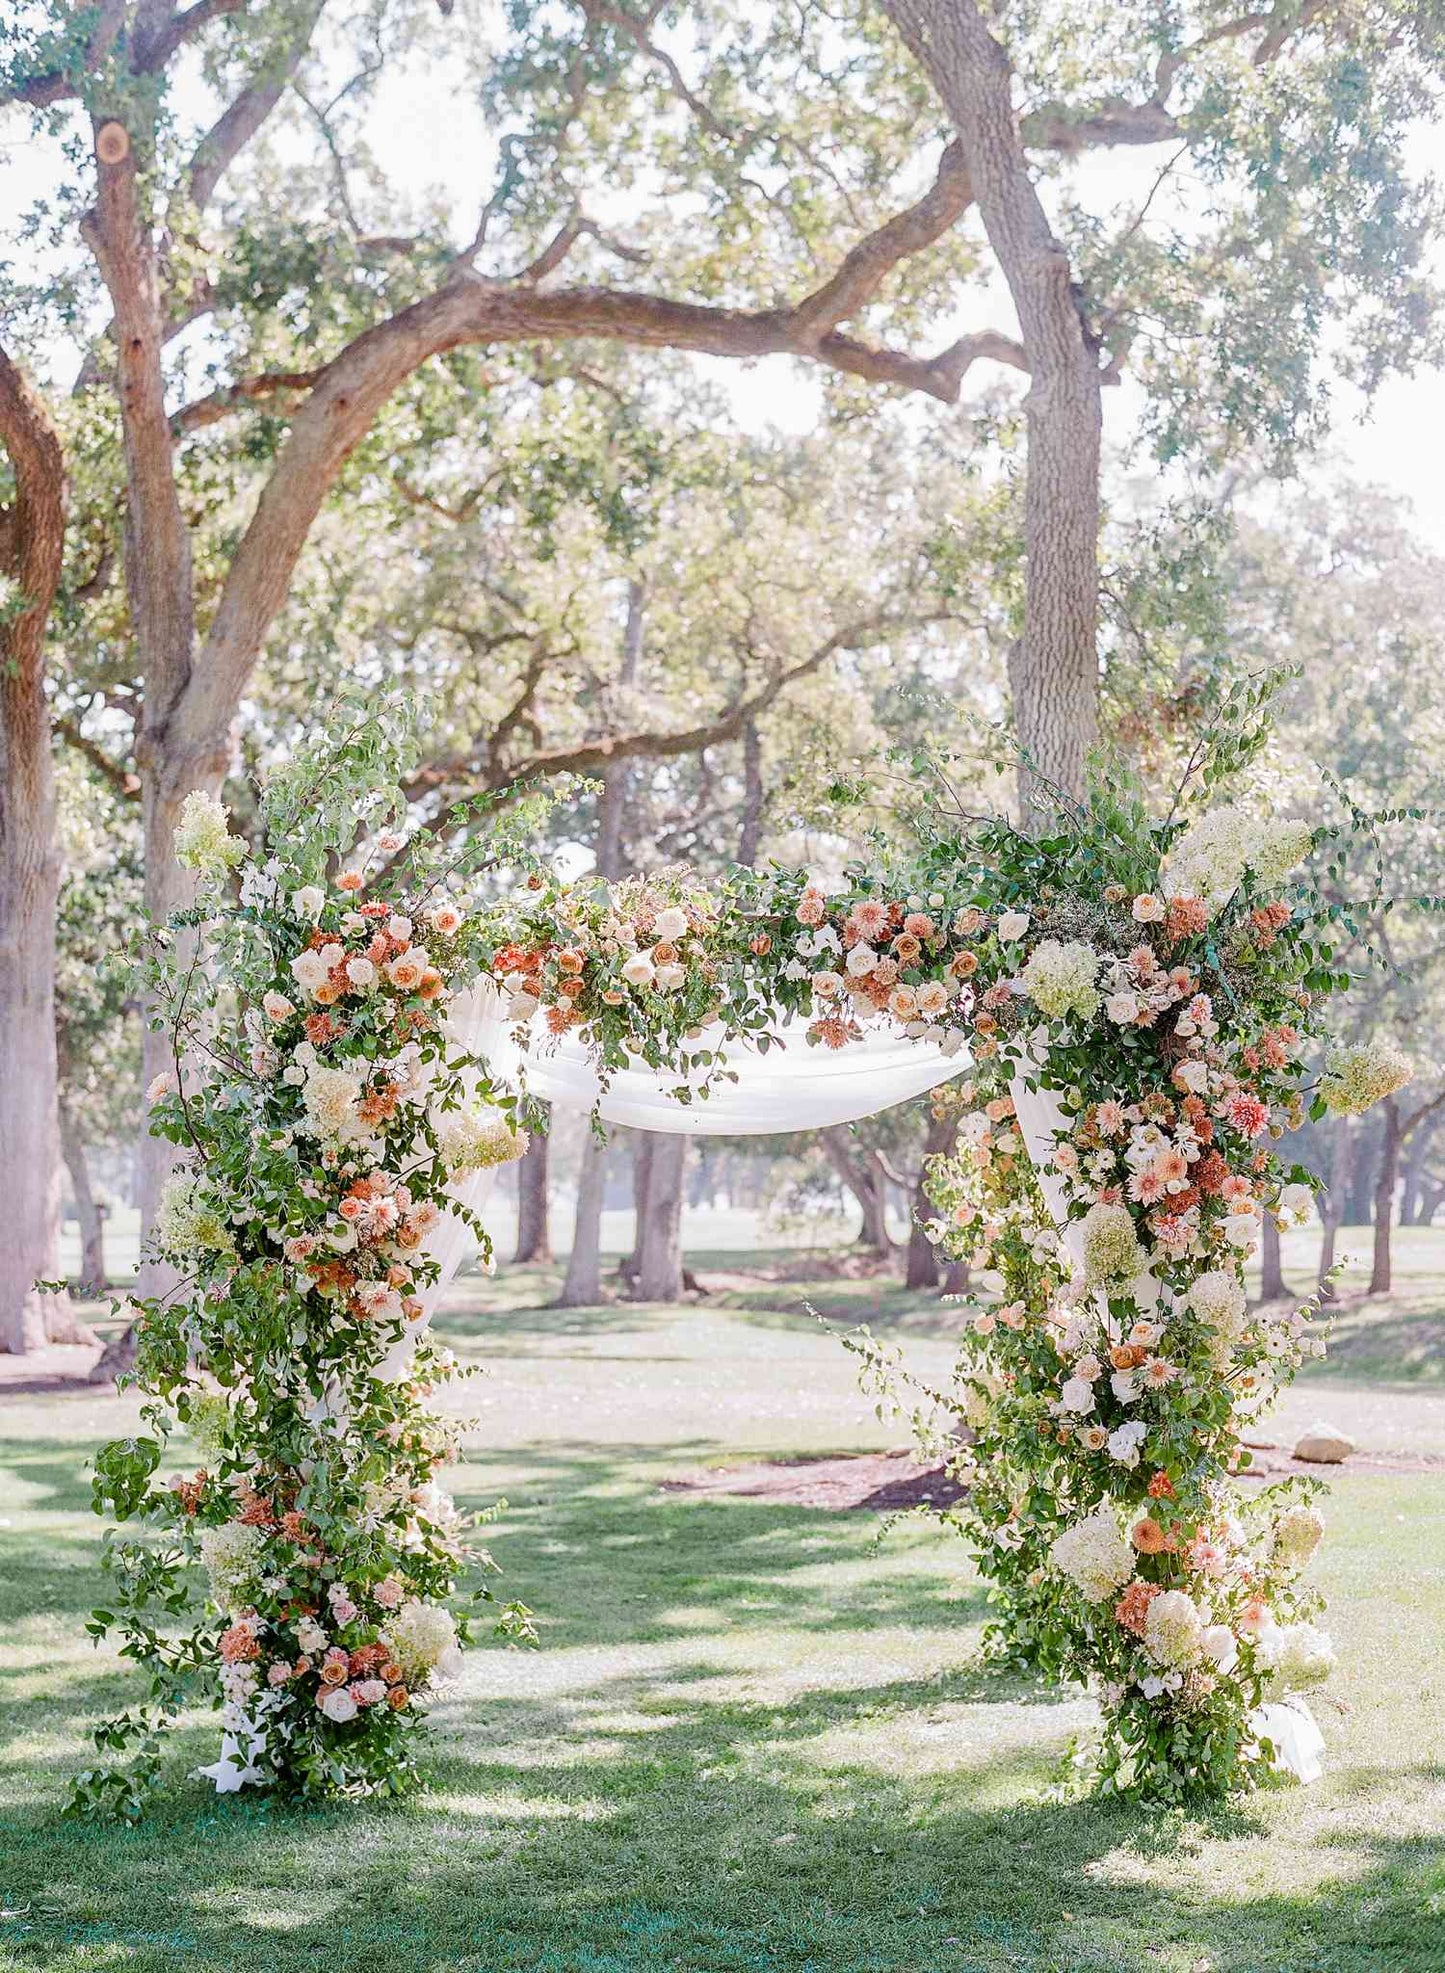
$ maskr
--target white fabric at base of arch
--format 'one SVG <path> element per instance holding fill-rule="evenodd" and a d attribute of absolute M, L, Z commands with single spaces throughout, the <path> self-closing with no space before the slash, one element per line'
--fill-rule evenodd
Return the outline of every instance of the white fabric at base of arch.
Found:
<path fill-rule="evenodd" d="M 494 1072 L 513 1082 L 523 1075 L 530 1094 L 563 1108 L 598 1111 L 604 1121 L 629 1128 L 684 1135 L 762 1135 L 823 1128 L 854 1121 L 923 1094 L 968 1069 L 969 1057 L 961 1045 L 951 1054 L 932 1036 L 905 1037 L 883 1029 L 834 1050 L 806 1041 L 807 1019 L 793 1018 L 776 1025 L 776 1042 L 764 1053 L 742 1042 L 724 1040 L 721 1027 L 704 1037 L 704 1045 L 722 1053 L 730 1080 L 716 1080 L 709 1095 L 685 1104 L 673 1094 L 683 1080 L 676 1072 L 638 1067 L 614 1072 L 603 1089 L 585 1042 L 572 1036 L 551 1037 L 535 1022 L 531 1047 L 522 1051 L 510 1037 L 499 990 L 485 982 L 455 1000 L 448 1020 L 455 1040 L 489 1062 Z M 690 1079 L 695 1088 L 705 1077 L 700 1070 Z"/>

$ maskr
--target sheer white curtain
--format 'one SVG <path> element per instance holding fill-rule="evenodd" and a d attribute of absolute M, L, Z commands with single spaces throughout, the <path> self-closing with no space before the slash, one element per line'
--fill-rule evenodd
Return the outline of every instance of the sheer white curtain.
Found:
<path fill-rule="evenodd" d="M 760 1135 L 821 1128 L 855 1120 L 923 1094 L 967 1069 L 969 1056 L 961 1050 L 949 1056 L 937 1040 L 879 1031 L 835 1050 L 807 1043 L 805 1019 L 788 1020 L 775 1028 L 780 1043 L 763 1053 L 741 1042 L 708 1041 L 721 1049 L 733 1080 L 718 1080 L 708 1095 L 686 1104 L 674 1095 L 681 1079 L 674 1073 L 640 1067 L 616 1072 L 603 1090 L 584 1043 L 572 1036 L 550 1037 L 538 1024 L 525 1051 L 518 1049 L 506 1027 L 499 990 L 484 983 L 457 999 L 449 1019 L 455 1036 L 509 1080 L 524 1079 L 528 1092 L 559 1107 L 590 1111 L 595 1105 L 604 1121 L 641 1130 L 690 1135 Z"/>

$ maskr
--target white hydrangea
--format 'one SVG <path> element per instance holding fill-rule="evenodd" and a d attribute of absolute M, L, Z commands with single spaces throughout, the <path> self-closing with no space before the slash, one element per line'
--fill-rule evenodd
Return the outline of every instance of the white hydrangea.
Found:
<path fill-rule="evenodd" d="M 192 1393 L 189 1400 L 189 1415 L 184 1426 L 202 1459 L 214 1462 L 220 1459 L 226 1447 L 230 1430 L 230 1408 L 225 1393 L 203 1389 Z"/>
<path fill-rule="evenodd" d="M 1099 954 L 1086 942 L 1046 939 L 1036 947 L 1022 973 L 1021 984 L 1040 1011 L 1051 1018 L 1062 1019 L 1073 1013 L 1089 1021 L 1099 1013 L 1100 997 L 1095 986 L 1100 961 Z"/>
<path fill-rule="evenodd" d="M 1328 1057 L 1321 1089 L 1327 1107 L 1336 1114 L 1351 1116 L 1360 1114 L 1402 1087 L 1411 1080 L 1413 1070 L 1409 1058 L 1390 1040 L 1380 1038 L 1337 1050 Z"/>
<path fill-rule="evenodd" d="M 1204 1654 L 1204 1626 L 1199 1610 L 1191 1598 L 1183 1591 L 1167 1591 L 1152 1600 L 1147 1612 L 1143 1642 L 1150 1656 L 1161 1666 L 1182 1669 L 1197 1664 Z"/>
<path fill-rule="evenodd" d="M 1082 1243 L 1086 1280 L 1092 1285 L 1116 1281 L 1131 1281 L 1142 1271 L 1144 1260 L 1132 1215 L 1123 1204 L 1099 1203 L 1090 1208 L 1081 1223 Z"/>
<path fill-rule="evenodd" d="M 339 1144 L 357 1140 L 366 1134 L 357 1110 L 362 1088 L 361 1079 L 348 1071 L 319 1064 L 309 1066 L 303 1092 L 303 1100 L 310 1133 L 325 1143 Z"/>
<path fill-rule="evenodd" d="M 163 1188 L 156 1212 L 155 1237 L 163 1250 L 177 1260 L 191 1261 L 208 1254 L 232 1254 L 235 1248 L 224 1215 L 214 1200 L 206 1192 L 200 1174 L 181 1166 L 172 1172 Z"/>
<path fill-rule="evenodd" d="M 253 1603 L 260 1586 L 263 1534 L 258 1528 L 238 1521 L 233 1521 L 203 1529 L 200 1538 L 201 1558 L 209 1579 L 212 1595 L 218 1606 L 229 1613 L 235 1614 Z"/>
<path fill-rule="evenodd" d="M 229 833 L 229 811 L 214 797 L 196 790 L 186 797 L 174 835 L 176 859 L 185 867 L 208 879 L 221 878 L 246 856 L 246 843 Z"/>
<path fill-rule="evenodd" d="M 1074 1582 L 1089 1602 L 1101 1602 L 1134 1576 L 1135 1554 L 1121 1532 L 1113 1510 L 1105 1503 L 1083 1520 L 1064 1530 L 1053 1542 L 1049 1551 L 1052 1564 Z"/>
<path fill-rule="evenodd" d="M 1302 1570 L 1308 1563 L 1323 1537 L 1326 1525 L 1318 1511 L 1307 1503 L 1299 1503 L 1287 1508 L 1274 1525 L 1274 1549 L 1276 1557 L 1288 1568 L 1295 1571 Z"/>
<path fill-rule="evenodd" d="M 1273 889 L 1308 855 L 1313 841 L 1310 825 L 1302 821 L 1262 819 L 1240 806 L 1225 806 L 1209 811 L 1184 834 L 1165 861 L 1164 872 L 1170 894 L 1201 899 L 1212 917 L 1220 911 L 1242 882 L 1246 869 L 1252 869 L 1263 889 Z"/>
<path fill-rule="evenodd" d="M 1205 1325 L 1227 1338 L 1237 1337 L 1243 1326 L 1247 1310 L 1247 1298 L 1242 1280 L 1235 1274 L 1223 1269 L 1211 1269 L 1199 1275 L 1190 1287 L 1188 1295 L 1189 1306 Z"/>
<path fill-rule="evenodd" d="M 444 1112 L 436 1121 L 436 1134 L 441 1157 L 448 1170 L 455 1174 L 474 1171 L 516 1160 L 524 1154 L 528 1145 L 528 1135 L 516 1132 L 500 1114 L 460 1110 Z"/>
<path fill-rule="evenodd" d="M 384 1634 L 395 1661 L 402 1669 L 408 1683 L 420 1683 L 435 1672 L 445 1677 L 455 1676 L 459 1666 L 460 1653 L 453 1616 L 444 1606 L 411 1599 L 402 1606 L 391 1619 Z"/>
<path fill-rule="evenodd" d="M 1271 1674 L 1273 1686 L 1280 1691 L 1291 1691 L 1315 1685 L 1326 1679 L 1335 1668 L 1336 1655 L 1330 1638 L 1310 1623 L 1300 1622 L 1284 1625 L 1269 1625 L 1255 1641 L 1255 1660 L 1257 1665 Z"/>

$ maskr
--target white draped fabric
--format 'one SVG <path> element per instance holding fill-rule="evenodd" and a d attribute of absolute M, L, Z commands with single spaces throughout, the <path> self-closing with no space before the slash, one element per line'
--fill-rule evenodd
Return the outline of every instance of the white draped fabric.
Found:
<path fill-rule="evenodd" d="M 823 1128 L 856 1120 L 928 1092 L 966 1069 L 969 1057 L 959 1049 L 950 1055 L 934 1037 L 911 1038 L 879 1030 L 836 1051 L 807 1043 L 805 1020 L 788 1020 L 773 1030 L 779 1039 L 767 1052 L 725 1039 L 720 1028 L 707 1044 L 723 1053 L 729 1078 L 715 1081 L 709 1094 L 689 1104 L 678 1099 L 679 1075 L 641 1067 L 616 1072 L 603 1089 L 585 1043 L 573 1036 L 552 1037 L 535 1021 L 524 1049 L 514 1038 L 500 990 L 483 981 L 451 1002 L 447 1023 L 450 1041 L 486 1062 L 493 1075 L 561 1108 L 597 1113 L 608 1123 L 642 1130 L 687 1135 L 762 1135 Z M 440 1264 L 438 1279 L 426 1292 L 423 1318 L 389 1356 L 384 1375 L 404 1376 L 414 1346 L 470 1249 L 470 1230 L 460 1214 L 448 1214 L 427 1240 L 425 1251 Z M 479 1213 L 496 1177 L 495 1167 L 472 1174 L 455 1189 L 457 1200 Z M 695 1088 L 704 1080 L 700 1071 L 691 1079 Z"/>

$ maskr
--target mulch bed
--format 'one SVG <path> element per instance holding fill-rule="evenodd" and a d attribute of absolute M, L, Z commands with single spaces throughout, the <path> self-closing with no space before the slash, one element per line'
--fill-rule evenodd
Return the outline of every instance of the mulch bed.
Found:
<path fill-rule="evenodd" d="M 944 1507 L 961 1498 L 965 1491 L 939 1464 L 928 1465 L 906 1451 L 847 1456 L 765 1461 L 725 1468 L 707 1469 L 661 1483 L 661 1491 L 697 1496 L 746 1498 L 818 1510 L 893 1512 L 921 1506 Z M 1297 1473 L 1327 1477 L 1339 1468 L 1294 1460 L 1284 1446 L 1251 1442 L 1253 1463 L 1244 1477 L 1266 1479 Z M 1348 1469 L 1393 1473 L 1445 1472 L 1445 1456 L 1358 1452 L 1344 1463 Z"/>

